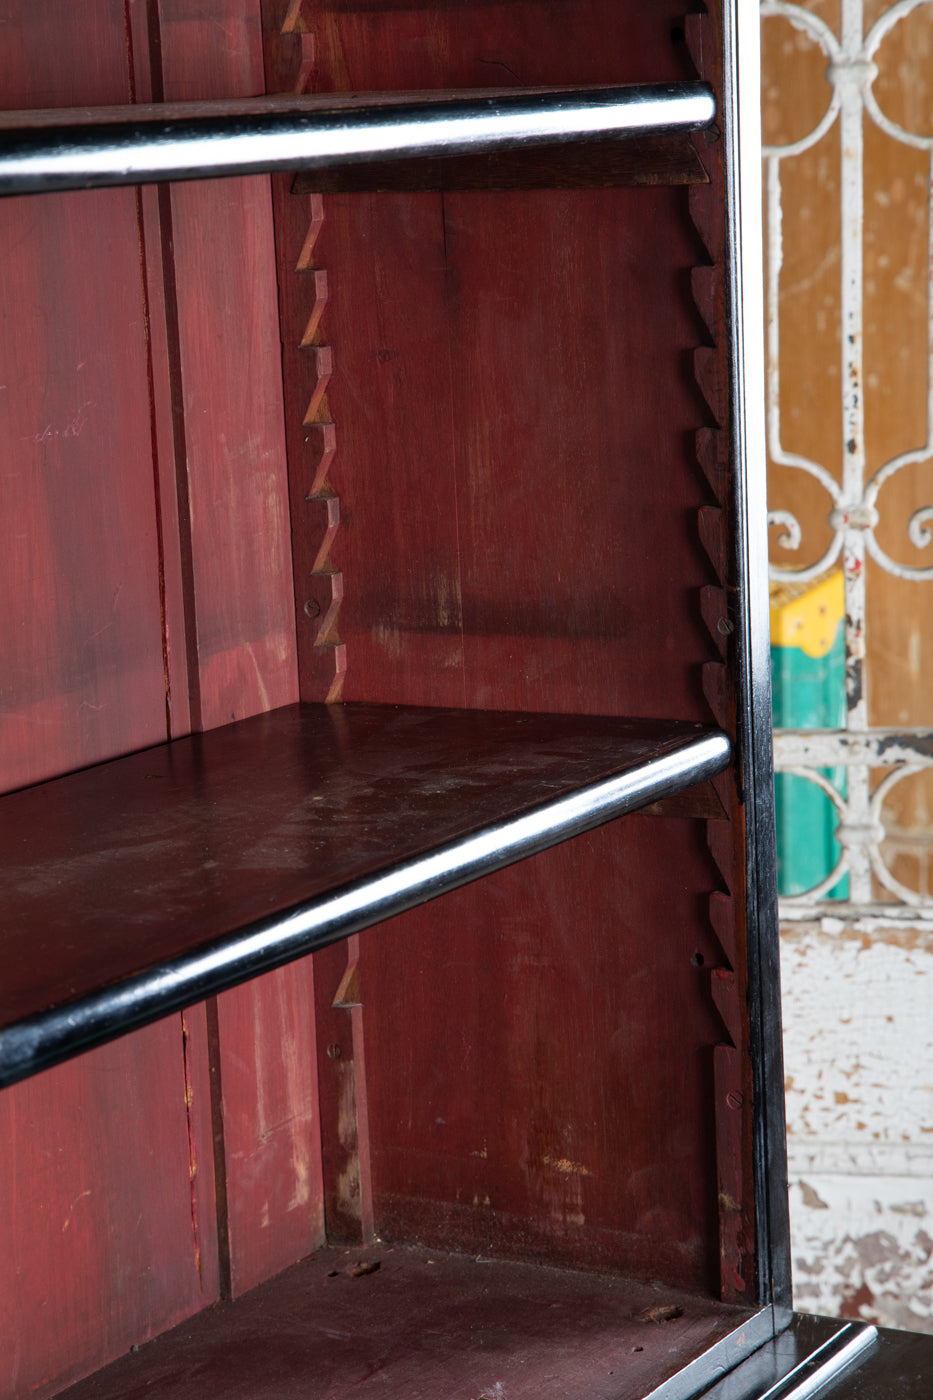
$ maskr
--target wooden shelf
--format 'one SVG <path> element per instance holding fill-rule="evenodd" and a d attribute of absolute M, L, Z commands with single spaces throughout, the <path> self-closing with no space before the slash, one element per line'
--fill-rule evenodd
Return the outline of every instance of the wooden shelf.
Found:
<path fill-rule="evenodd" d="M 116 1400 L 145 1395 L 146 1400 L 201 1400 L 208 1395 L 229 1400 L 332 1400 L 335 1396 L 405 1400 L 627 1400 L 646 1395 L 750 1319 L 754 1313 L 688 1294 L 615 1277 L 453 1255 L 427 1249 L 376 1244 L 365 1249 L 325 1249 L 231 1303 L 216 1305 L 61 1394 L 69 1400 Z"/>
<path fill-rule="evenodd" d="M 297 173 L 292 186 L 292 194 L 335 193 L 589 189 L 637 186 L 669 186 L 708 183 L 708 177 L 690 132 L 671 132 L 619 139 L 604 139 L 585 144 L 548 145 L 479 156 L 449 156 L 441 158 L 364 163 Z"/>
<path fill-rule="evenodd" d="M 730 751 L 727 737 L 694 724 L 588 717 L 355 705 L 294 705 L 142 752 L 7 796 L 2 802 L 3 987 L 0 996 L 0 1083 L 8 1084 L 579 833 L 700 781 L 726 766 Z"/>

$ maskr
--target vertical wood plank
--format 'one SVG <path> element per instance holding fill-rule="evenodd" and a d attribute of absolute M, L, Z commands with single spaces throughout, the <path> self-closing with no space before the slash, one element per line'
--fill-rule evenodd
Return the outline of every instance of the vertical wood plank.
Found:
<path fill-rule="evenodd" d="M 0 212 L 6 256 L 1 298 L 0 425 L 4 441 L 4 547 L 0 554 L 0 583 L 5 601 L 0 629 L 2 657 L 3 786 L 14 788 L 162 740 L 166 733 L 157 529 L 154 503 L 147 365 L 136 202 L 132 191 L 118 190 L 8 201 Z"/>
<path fill-rule="evenodd" d="M 0 1221 L 0 1393 L 8 1397 L 47 1396 L 216 1299 L 216 1270 L 212 1270 L 211 1217 L 198 1214 L 191 1171 L 190 1128 L 200 1107 L 185 1080 L 180 1018 L 173 1017 L 0 1094 L 0 1159 L 6 1202 Z"/>
<path fill-rule="evenodd" d="M 262 178 L 176 186 L 171 192 L 171 213 L 191 556 L 191 607 L 196 635 L 197 694 L 193 703 L 194 723 L 205 729 L 298 699 L 281 369 L 270 187 Z M 218 999 L 215 1052 L 220 1084 L 229 1287 L 236 1295 L 311 1250 L 323 1237 L 311 966 L 302 965 L 277 972 Z M 179 0 L 159 0 L 162 96 L 170 100 L 250 95 L 264 91 L 259 0 L 213 0 L 194 12 Z"/>
<path fill-rule="evenodd" d="M 0 424 L 4 437 L 0 729 L 0 787 L 8 789 L 166 739 L 171 675 L 183 695 L 186 681 L 164 646 L 165 594 L 177 577 L 160 502 L 154 382 L 165 372 L 153 264 L 135 191 L 119 190 L 5 202 L 0 213 L 5 272 L 0 287 Z M 197 1012 L 191 1014 L 188 1054 L 178 1016 L 0 1095 L 0 1169 L 8 1199 L 0 1230 L 0 1390 L 7 1397 L 46 1395 L 217 1298 L 210 1142 L 202 1141 L 210 1100 L 196 1071 Z M 77 7 L 7 0 L 0 67 L 3 104 L 15 107 L 124 103 L 137 95 L 133 51 L 142 3 L 99 0 Z"/>

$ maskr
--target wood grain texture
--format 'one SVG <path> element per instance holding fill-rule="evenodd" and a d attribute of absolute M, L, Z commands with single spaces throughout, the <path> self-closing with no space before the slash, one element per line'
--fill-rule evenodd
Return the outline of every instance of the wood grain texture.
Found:
<path fill-rule="evenodd" d="M 696 957 L 711 963 L 716 946 L 696 919 L 697 891 L 709 877 L 695 823 L 669 820 L 661 837 L 656 820 L 633 817 L 447 897 L 430 910 L 414 911 L 385 929 L 383 940 L 361 934 L 375 1221 L 382 1236 L 588 1267 L 617 1268 L 679 1286 L 709 1288 L 719 1248 L 710 1123 L 707 1048 L 719 1030 Z M 670 876 L 662 887 L 655 872 L 662 853 Z M 664 1050 L 676 1033 L 679 1054 Z"/>
<path fill-rule="evenodd" d="M 287 482 L 271 201 L 267 178 L 174 186 L 171 197 L 187 497 L 191 536 L 191 611 L 196 631 L 197 694 L 194 712 L 197 727 L 207 728 L 293 701 L 297 693 Z M 279 972 L 226 995 L 217 1012 L 230 1282 L 234 1292 L 250 1286 L 314 1247 L 321 1239 L 320 1152 L 315 1104 L 311 969 Z M 170 102 L 254 95 L 263 91 L 262 46 L 258 0 L 216 0 L 195 10 L 178 0 L 159 0 L 163 97 Z"/>
<path fill-rule="evenodd" d="M 164 383 L 152 231 L 131 190 L 6 202 L 0 212 L 4 253 L 0 410 L 4 440 L 4 527 L 0 566 L 4 606 L 0 786 L 7 790 L 166 739 L 171 676 L 181 697 L 187 690 L 184 662 L 168 665 L 162 580 L 174 574 L 165 529 L 158 446 L 167 403 L 152 387 Z M 10 1205 L 3 1217 L 0 1391 L 9 1397 L 45 1395 L 217 1297 L 208 1095 L 197 1071 L 197 1016 L 191 1017 L 187 1055 L 180 1017 L 0 1097 L 0 1165 Z M 131 55 L 142 6 L 97 0 L 77 8 L 9 1 L 3 5 L 2 101 L 17 106 L 128 102 L 136 95 Z"/>
<path fill-rule="evenodd" d="M 0 1138 L 7 1204 L 0 1225 L 0 1247 L 5 1264 L 0 1283 L 0 1390 L 6 1397 L 47 1396 L 216 1299 L 209 1156 L 205 1178 L 197 1178 L 192 1145 L 206 1105 L 185 1077 L 180 1017 L 175 1017 L 0 1094 Z"/>
<path fill-rule="evenodd" d="M 328 474 L 342 511 L 332 557 L 344 578 L 339 637 L 346 648 L 345 699 L 692 716 L 704 711 L 699 669 L 712 653 L 700 613 L 699 588 L 710 581 L 694 513 L 709 500 L 691 446 L 708 413 L 692 376 L 692 351 L 703 330 L 689 297 L 689 270 L 699 252 L 680 192 L 649 189 L 551 194 L 327 195 L 314 255 L 328 274 L 327 338 L 334 364 L 326 400 L 341 445 Z M 362 934 L 360 962 L 376 1231 L 395 1238 L 418 1237 L 572 1263 L 608 1261 L 693 1286 L 717 1288 L 719 1241 L 714 1142 L 703 1105 L 712 1088 L 711 1049 L 723 1031 L 693 956 L 713 966 L 717 948 L 702 907 L 717 875 L 691 823 L 636 821 L 510 872 L 396 922 L 383 942 Z M 672 13 L 630 5 L 624 25 L 598 5 L 538 9 L 519 4 L 407 9 L 336 7 L 308 11 L 315 89 L 464 86 L 506 71 L 523 83 L 609 81 L 688 76 L 685 53 L 671 44 Z M 684 1061 L 665 1068 L 660 1048 L 676 1026 Z M 628 975 L 633 965 L 659 990 L 656 1004 Z"/>
<path fill-rule="evenodd" d="M 359 935 L 314 955 L 318 1035 L 318 1078 L 322 1126 L 322 1160 L 326 1234 L 329 1242 L 352 1244 L 370 1241 L 374 1233 L 368 1100 L 359 961 Z"/>
<path fill-rule="evenodd" d="M 414 1249 L 393 1249 L 383 1246 L 351 1250 L 326 1250 L 229 1307 L 219 1306 L 69 1392 L 66 1400 L 122 1400 L 129 1395 L 145 1395 L 148 1400 L 199 1400 L 206 1392 L 239 1400 L 322 1400 L 336 1395 L 409 1400 L 413 1396 L 445 1396 L 495 1400 L 637 1400 L 749 1316 L 747 1310 L 725 1308 L 690 1295 L 604 1275 L 544 1269 Z"/>
<path fill-rule="evenodd" d="M 699 411 L 670 322 L 679 323 L 684 349 L 695 332 L 680 289 L 693 251 L 673 192 L 648 190 L 580 194 L 330 197 L 318 245 L 329 275 L 328 325 L 337 367 L 327 395 L 341 444 L 331 475 L 345 522 L 333 557 L 346 576 L 339 626 L 348 661 L 344 698 L 603 710 L 691 716 L 699 709 L 694 668 L 708 655 L 701 627 L 687 614 L 689 589 L 706 581 L 689 512 L 702 502 L 701 487 L 684 440 Z M 666 308 L 663 329 L 654 309 Z M 657 491 L 659 473 L 670 489 Z"/>
<path fill-rule="evenodd" d="M 7 255 L 0 299 L 0 319 L 6 328 L 0 365 L 0 423 L 4 437 L 4 547 L 0 555 L 0 583 L 5 601 L 0 632 L 2 660 L 3 787 L 16 788 L 165 738 L 165 693 L 147 361 L 136 202 L 132 191 L 53 196 L 48 202 L 7 201 L 0 212 Z"/>

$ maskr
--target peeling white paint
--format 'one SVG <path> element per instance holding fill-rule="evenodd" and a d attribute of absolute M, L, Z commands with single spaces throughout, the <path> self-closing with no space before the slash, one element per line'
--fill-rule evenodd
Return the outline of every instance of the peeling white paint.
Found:
<path fill-rule="evenodd" d="M 803 1310 L 868 1319 L 890 1326 L 933 1332 L 933 933 L 895 927 L 873 937 L 850 930 L 793 923 L 781 931 L 789 1169 L 795 1306 Z"/>

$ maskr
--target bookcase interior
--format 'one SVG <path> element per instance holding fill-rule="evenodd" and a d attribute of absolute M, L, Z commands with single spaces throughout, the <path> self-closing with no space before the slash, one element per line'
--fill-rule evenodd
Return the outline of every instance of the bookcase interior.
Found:
<path fill-rule="evenodd" d="M 369 707 L 553 717 L 548 750 L 571 767 L 616 717 L 712 734 L 734 729 L 734 631 L 720 586 L 733 575 L 725 447 L 710 467 L 697 442 L 724 442 L 724 354 L 696 300 L 696 269 L 716 267 L 692 191 L 722 202 L 714 137 L 672 158 L 670 147 L 588 177 L 589 188 L 350 190 L 291 176 L 46 196 L 1 207 L 10 262 L 0 299 L 5 324 L 29 326 L 4 367 L 0 412 L 11 449 L 9 542 L 0 559 L 8 610 L 11 695 L 3 776 L 10 852 L 33 819 L 42 898 L 76 910 L 67 959 L 35 922 L 22 935 L 22 1018 L 138 975 L 145 920 L 177 898 L 181 944 L 142 971 L 166 980 L 182 953 L 261 922 L 263 890 L 244 913 L 231 865 L 198 862 L 214 904 L 176 893 L 182 809 L 148 807 L 150 851 L 116 902 L 114 864 L 55 872 L 57 836 L 76 868 L 92 829 L 119 831 L 132 804 L 113 774 L 209 791 L 212 774 L 180 746 L 327 707 L 332 740 L 303 739 L 310 762 L 337 771 L 353 757 L 339 717 Z M 633 811 L 280 966 L 271 963 L 121 1026 L 126 1035 L 2 1091 L 2 1160 L 24 1203 L 0 1229 L 12 1265 L 4 1324 L 26 1349 L 0 1386 L 22 1395 L 186 1395 L 462 1395 L 467 1400 L 645 1395 L 757 1312 L 739 791 L 734 768 L 696 772 Z M 467 88 L 514 71 L 522 85 L 695 78 L 676 3 L 476 4 L 315 8 L 317 90 Z M 98 45 L 94 82 L 55 57 L 55 105 L 127 102 L 127 35 L 137 100 L 209 98 L 294 87 L 313 24 L 301 5 L 237 6 L 225 52 L 181 4 L 158 4 L 159 22 L 97 0 L 73 46 Z M 423 853 L 471 826 L 468 744 L 442 813 L 430 797 L 448 782 L 443 741 L 393 767 L 401 740 L 387 729 L 368 789 L 331 800 L 328 861 L 351 882 L 407 857 L 413 810 Z M 235 869 L 270 872 L 272 913 L 299 907 L 310 887 L 282 897 L 283 873 L 307 858 L 293 826 L 317 794 L 288 763 L 274 782 L 258 748 L 231 787 L 256 828 Z M 536 769 L 502 738 L 484 779 L 494 807 Z M 381 845 L 368 870 L 346 859 L 379 798 Z M 26 61 L 6 105 L 49 105 Z M 105 922 L 114 955 L 83 982 L 92 944 Z M 563 780 L 552 770 L 526 807 L 551 799 Z M 24 45 L 40 39 L 23 5 Z"/>

